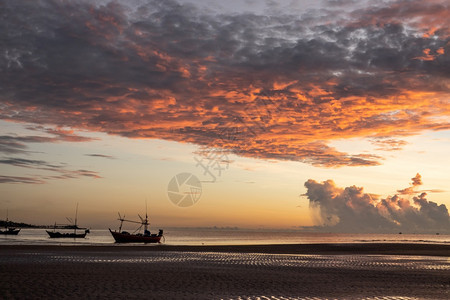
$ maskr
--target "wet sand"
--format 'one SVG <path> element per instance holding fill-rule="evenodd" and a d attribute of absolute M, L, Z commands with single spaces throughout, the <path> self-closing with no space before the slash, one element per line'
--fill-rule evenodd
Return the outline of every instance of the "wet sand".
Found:
<path fill-rule="evenodd" d="M 0 246 L 0 299 L 169 299 L 450 299 L 450 245 L 404 244 L 318 244 L 309 245 L 170 246 L 166 245 L 126 246 L 119 245 L 109 246 Z"/>

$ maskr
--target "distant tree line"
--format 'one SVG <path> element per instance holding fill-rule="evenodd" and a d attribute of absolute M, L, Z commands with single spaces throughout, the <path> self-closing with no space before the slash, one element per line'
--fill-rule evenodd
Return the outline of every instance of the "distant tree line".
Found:
<path fill-rule="evenodd" d="M 40 228 L 45 227 L 47 226 L 42 226 L 34 225 L 23 223 L 19 223 L 10 221 L 0 220 L 0 227 L 12 227 L 29 228 Z"/>

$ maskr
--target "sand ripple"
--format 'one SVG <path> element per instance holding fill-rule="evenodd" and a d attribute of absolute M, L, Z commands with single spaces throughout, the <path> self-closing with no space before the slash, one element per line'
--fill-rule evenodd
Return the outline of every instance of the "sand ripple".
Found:
<path fill-rule="evenodd" d="M 67 298 L 136 299 L 268 299 L 360 299 L 375 300 L 450 299 L 450 258 L 444 257 L 370 255 L 290 255 L 239 253 L 132 251 L 122 249 L 118 251 L 50 251 L 9 253 L 0 256 L 0 299 Z"/>
<path fill-rule="evenodd" d="M 362 268 L 378 270 L 386 269 L 393 270 L 397 269 L 402 270 L 450 270 L 450 259 L 439 257 L 408 256 L 364 255 L 293 255 L 240 253 L 194 252 L 154 252 L 147 253 L 140 251 L 133 253 L 123 253 L 119 257 L 115 257 L 116 252 L 110 253 L 106 252 L 102 253 L 95 252 L 92 256 L 88 254 L 80 255 L 26 253 L 21 256 L 9 258 L 7 262 L 24 263 L 28 263 L 31 261 L 43 263 L 133 263 L 141 264 L 147 263 L 197 263 L 232 266 L 235 265 L 291 267 L 334 268 L 360 269 Z M 0 256 L 0 264 L 2 259 Z"/>

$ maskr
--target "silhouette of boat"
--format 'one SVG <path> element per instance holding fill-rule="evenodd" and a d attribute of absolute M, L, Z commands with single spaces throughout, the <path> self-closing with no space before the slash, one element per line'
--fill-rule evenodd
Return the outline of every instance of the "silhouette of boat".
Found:
<path fill-rule="evenodd" d="M 46 231 L 50 238 L 85 238 L 88 233 L 91 231 L 87 228 L 82 228 L 78 227 L 77 222 L 78 202 L 77 204 L 75 218 L 74 223 L 71 218 L 67 218 L 68 220 L 71 224 L 60 225 L 55 223 L 54 226 L 53 231 L 46 230 Z M 73 232 L 60 232 L 55 230 L 58 229 L 73 229 Z M 85 231 L 81 233 L 77 233 L 77 230 L 83 230 Z"/>
<path fill-rule="evenodd" d="M 19 229 L 7 227 L 5 230 L 0 230 L 0 234 L 9 235 L 18 235 L 18 233 L 19 233 L 21 229 Z"/>
<path fill-rule="evenodd" d="M 8 219 L 8 209 L 7 212 L 5 224 L 5 230 L 0 230 L 0 234 L 9 235 L 18 235 L 21 229 L 17 229 L 13 227 L 9 227 L 8 224 L 10 221 Z"/>
<path fill-rule="evenodd" d="M 50 231 L 46 230 L 50 238 L 85 238 L 88 232 L 89 234 L 90 232 L 91 231 L 87 228 L 80 228 L 78 227 L 74 228 L 74 232 L 62 233 L 58 231 L 56 231 L 56 228 L 62 228 L 60 227 L 55 226 L 53 231 Z M 82 233 L 77 233 L 76 230 L 84 230 L 84 232 Z M 63 227 L 66 228 L 68 227 Z"/>
<path fill-rule="evenodd" d="M 110 228 L 109 230 L 116 242 L 117 243 L 160 243 L 163 236 L 163 230 L 160 228 L 158 234 L 152 234 L 148 229 L 149 224 L 148 220 L 148 216 L 146 212 L 145 219 L 138 215 L 141 220 L 140 222 L 138 221 L 129 220 L 125 219 L 125 214 L 123 217 L 118 213 L 119 217 L 118 219 L 120 222 L 119 231 L 112 231 Z M 139 228 L 137 228 L 132 234 L 126 231 L 122 231 L 123 222 L 128 222 L 133 223 L 140 224 Z M 143 226 L 144 228 L 143 233 L 139 233 Z"/>

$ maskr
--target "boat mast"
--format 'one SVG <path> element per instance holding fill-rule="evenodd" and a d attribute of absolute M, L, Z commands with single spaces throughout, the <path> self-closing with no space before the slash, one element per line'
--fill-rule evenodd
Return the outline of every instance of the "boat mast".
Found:
<path fill-rule="evenodd" d="M 144 232 L 145 234 L 148 230 L 148 221 L 147 206 L 147 198 L 146 201 L 146 215 L 144 228 Z"/>
<path fill-rule="evenodd" d="M 8 209 L 6 209 L 6 214 L 5 229 L 9 228 L 8 227 L 8 221 L 9 223 L 8 218 Z"/>
<path fill-rule="evenodd" d="M 141 222 L 130 220 L 125 219 L 125 215 L 122 217 L 119 212 L 118 214 L 119 216 L 118 220 L 120 221 L 119 232 L 121 232 L 122 228 L 123 221 L 124 222 L 128 222 L 132 223 L 141 224 L 137 230 L 135 231 L 141 230 L 142 226 L 146 224 L 148 222 L 142 218 L 138 213 L 139 218 L 140 216 Z"/>
<path fill-rule="evenodd" d="M 77 219 L 78 205 L 79 204 L 77 201 L 76 212 L 75 217 L 74 228 L 74 232 L 76 235 L 77 223 Z"/>
<path fill-rule="evenodd" d="M 119 219 L 117 220 L 120 220 L 119 232 L 122 232 L 122 227 L 124 220 L 125 216 L 124 214 L 123 219 L 121 216 L 119 212 L 118 211 Z"/>

